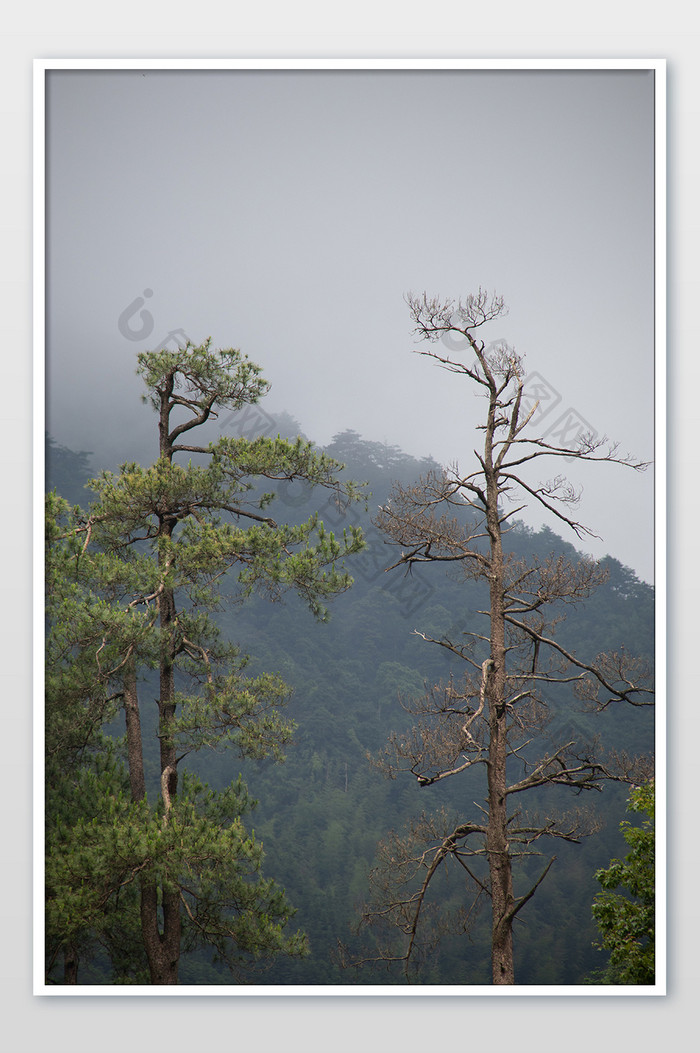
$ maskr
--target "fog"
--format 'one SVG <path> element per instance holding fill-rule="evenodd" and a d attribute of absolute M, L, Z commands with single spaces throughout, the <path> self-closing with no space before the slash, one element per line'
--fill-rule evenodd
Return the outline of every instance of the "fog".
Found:
<path fill-rule="evenodd" d="M 138 351 L 183 338 L 239 348 L 260 364 L 273 387 L 263 408 L 294 414 L 309 437 L 321 445 L 346 428 L 444 463 L 470 464 L 483 405 L 468 384 L 418 354 L 405 297 L 409 291 L 457 298 L 484 287 L 504 295 L 510 313 L 482 332 L 485 340 L 507 339 L 552 393 L 555 404 L 542 429 L 569 413 L 644 461 L 654 458 L 654 74 L 644 71 L 354 71 L 144 70 L 49 71 L 47 97 L 47 427 L 59 444 L 94 452 L 97 465 L 120 463 L 155 434 L 152 413 L 140 403 L 141 383 L 134 373 Z M 653 581 L 653 471 L 639 474 L 617 466 L 568 464 L 567 473 L 584 490 L 578 517 L 602 539 L 579 547 L 597 556 L 610 553 L 647 581 Z M 535 511 L 522 517 L 534 527 L 544 520 Z"/>

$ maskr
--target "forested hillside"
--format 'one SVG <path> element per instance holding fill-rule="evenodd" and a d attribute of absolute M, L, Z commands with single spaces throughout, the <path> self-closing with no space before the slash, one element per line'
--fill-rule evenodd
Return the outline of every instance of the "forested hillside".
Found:
<path fill-rule="evenodd" d="M 400 703 L 459 670 L 452 655 L 422 639 L 477 627 L 487 599 L 483 584 L 461 581 L 438 566 L 386 572 L 397 556 L 372 522 L 395 480 L 410 484 L 437 466 L 429 457 L 419 461 L 390 445 L 367 441 L 351 430 L 337 435 L 324 451 L 346 466 L 344 476 L 367 485 L 368 504 L 340 508 L 331 497 L 311 493 L 300 484 L 278 484 L 275 509 L 288 523 L 303 522 L 314 512 L 337 535 L 352 523 L 363 528 L 368 546 L 346 562 L 355 582 L 351 590 L 331 600 L 329 621 L 320 624 L 297 597 L 274 603 L 263 597 L 242 598 L 235 578 L 222 579 L 217 620 L 224 635 L 250 656 L 250 673 L 278 673 L 294 691 L 289 712 L 297 727 L 284 765 L 242 759 L 230 752 L 201 754 L 193 765 L 202 780 L 221 790 L 242 774 L 252 796 L 260 801 L 249 822 L 265 849 L 265 872 L 276 879 L 297 911 L 293 924 L 308 935 L 310 952 L 307 958 L 276 960 L 255 982 L 289 985 L 406 983 L 402 970 L 347 965 L 372 953 L 371 935 L 356 931 L 379 841 L 420 811 L 452 810 L 462 798 L 479 802 L 484 793 L 477 776 L 423 788 L 416 780 L 386 778 L 373 762 L 391 734 L 410 730 L 411 718 Z M 597 888 L 593 873 L 620 852 L 619 823 L 625 812 L 626 787 L 612 784 L 582 803 L 600 813 L 600 830 L 580 845 L 560 843 L 555 864 L 535 897 L 519 915 L 515 953 L 518 984 L 579 984 L 605 960 L 592 946 L 597 935 L 590 911 Z M 655 594 L 618 560 L 607 558 L 608 580 L 588 600 L 567 608 L 557 639 L 591 661 L 602 650 L 623 648 L 653 660 Z M 653 710 L 611 706 L 599 713 L 588 712 L 565 685 L 547 697 L 553 729 L 577 740 L 599 737 L 605 747 L 636 755 L 653 752 Z M 426 959 L 417 981 L 432 984 L 488 984 L 490 980 L 488 910 L 470 919 L 468 934 L 446 935 Z M 71 502 L 86 503 L 80 486 L 102 467 L 51 442 L 47 458 L 47 482 Z M 516 522 L 505 538 L 512 553 L 547 558 L 552 554 L 575 558 L 575 548 L 549 529 L 533 531 Z M 232 975 L 203 951 L 185 954 L 179 981 L 185 984 L 230 984 Z M 77 982 L 112 983 L 106 956 L 98 951 Z M 443 894 L 457 906 L 463 878 L 453 871 Z M 540 807 L 557 807 L 556 794 L 544 789 Z M 542 869 L 539 860 L 525 863 L 523 879 Z M 124 733 L 122 717 L 109 728 L 114 737 Z M 294 431 L 294 419 L 284 418 L 282 431 Z M 156 756 L 148 778 L 156 780 Z"/>

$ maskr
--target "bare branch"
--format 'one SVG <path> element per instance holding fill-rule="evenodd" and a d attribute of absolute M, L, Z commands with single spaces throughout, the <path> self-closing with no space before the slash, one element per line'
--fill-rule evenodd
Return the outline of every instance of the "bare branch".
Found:
<path fill-rule="evenodd" d="M 600 709 L 617 700 L 640 706 L 653 704 L 650 669 L 620 652 L 583 661 L 557 642 L 554 633 L 564 607 L 585 600 L 607 575 L 592 559 L 573 563 L 561 557 L 524 561 L 504 552 L 508 520 L 523 510 L 522 495 L 533 500 L 581 538 L 598 536 L 567 511 L 579 504 L 580 493 L 561 473 L 544 482 L 531 482 L 519 472 L 542 457 L 616 463 L 640 472 L 648 465 L 620 452 L 617 444 L 591 434 L 579 436 L 572 449 L 526 434 L 539 404 L 523 412 L 524 370 L 523 359 L 502 340 L 486 347 L 477 330 L 504 312 L 503 299 L 480 291 L 458 302 L 424 295 L 407 297 L 417 337 L 434 346 L 415 352 L 432 359 L 443 369 L 476 383 L 487 404 L 479 429 L 484 445 L 474 451 L 474 470 L 434 472 L 411 487 L 397 485 L 374 523 L 402 552 L 388 570 L 434 562 L 460 567 L 466 578 L 481 581 L 488 590 L 488 608 L 474 611 L 488 620 L 488 635 L 469 631 L 455 637 L 450 632 L 437 639 L 418 628 L 413 633 L 466 662 L 464 682 L 427 687 L 424 695 L 405 706 L 417 719 L 410 731 L 392 737 L 380 761 L 388 774 L 409 773 L 424 787 L 486 769 L 486 805 L 474 804 L 484 815 L 484 825 L 463 822 L 441 831 L 422 820 L 403 843 L 395 837 L 372 881 L 379 900 L 364 917 L 394 925 L 409 939 L 403 956 L 381 951 L 380 959 L 407 962 L 413 957 L 433 877 L 449 857 L 457 859 L 479 896 L 488 893 L 492 906 L 492 964 L 494 984 L 514 984 L 512 923 L 551 870 L 554 856 L 526 893 L 515 896 L 512 859 L 538 853 L 537 844 L 544 836 L 575 843 L 593 827 L 578 814 L 571 819 L 524 820 L 509 810 L 526 791 L 555 786 L 578 796 L 611 781 L 627 782 L 642 764 L 626 758 L 605 759 L 598 743 L 577 745 L 577 721 L 569 721 L 565 740 L 535 749 L 550 720 L 543 688 L 569 686 Z M 489 868 L 487 880 L 473 864 Z"/>

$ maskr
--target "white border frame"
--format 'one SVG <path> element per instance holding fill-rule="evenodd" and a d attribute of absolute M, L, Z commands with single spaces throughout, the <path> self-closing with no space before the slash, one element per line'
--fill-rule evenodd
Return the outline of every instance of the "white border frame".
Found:
<path fill-rule="evenodd" d="M 667 798 L 666 620 L 667 616 L 666 445 L 667 422 L 666 209 L 666 61 L 662 59 L 367 59 L 278 58 L 274 59 L 34 59 L 33 201 L 33 446 L 33 574 L 34 818 L 33 841 L 34 865 L 33 994 L 55 996 L 230 996 L 359 996 L 410 997 L 435 996 L 487 997 L 549 996 L 657 996 L 666 994 L 667 961 L 666 900 Z M 44 673 L 44 602 L 45 354 L 45 92 L 47 71 L 60 70 L 265 70 L 586 70 L 645 70 L 654 71 L 655 203 L 655 549 L 656 733 L 656 984 L 638 987 L 561 985 L 556 987 L 533 985 L 507 987 L 446 985 L 442 986 L 328 985 L 175 986 L 155 989 L 151 986 L 74 987 L 46 985 L 44 978 Z"/>

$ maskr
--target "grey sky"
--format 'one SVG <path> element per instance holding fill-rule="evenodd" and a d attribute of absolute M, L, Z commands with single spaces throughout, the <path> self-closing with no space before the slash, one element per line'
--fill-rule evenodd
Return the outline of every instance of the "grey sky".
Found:
<path fill-rule="evenodd" d="M 57 441 L 118 462 L 149 412 L 140 406 L 134 355 L 180 327 L 196 342 L 210 335 L 218 346 L 236 346 L 260 363 L 273 386 L 264 408 L 290 411 L 317 444 L 350 426 L 369 439 L 397 444 L 408 453 L 467 464 L 479 437 L 475 430 L 482 405 L 465 383 L 415 354 L 405 292 L 457 297 L 483 286 L 502 293 L 511 310 L 483 338 L 506 338 L 562 398 L 543 428 L 570 408 L 642 459 L 653 459 L 654 254 L 653 177 L 653 75 L 645 71 L 136 71 L 51 71 L 47 98 L 48 426 Z M 570 466 L 570 477 L 585 487 L 579 517 L 604 539 L 588 548 L 597 556 L 609 552 L 649 581 L 653 572 L 653 478 L 612 466 Z M 146 340 L 127 340 L 117 327 L 120 314 L 140 295 L 155 324 Z"/>

